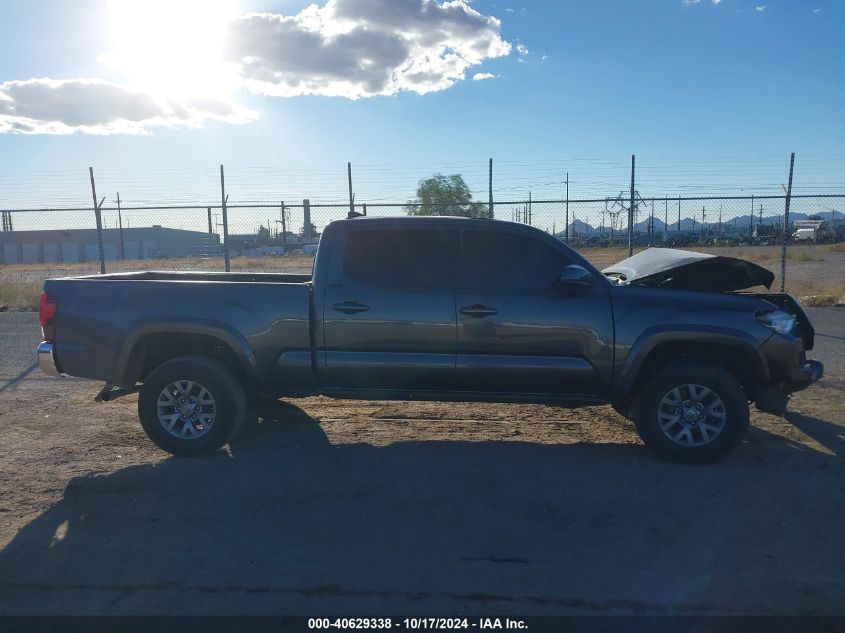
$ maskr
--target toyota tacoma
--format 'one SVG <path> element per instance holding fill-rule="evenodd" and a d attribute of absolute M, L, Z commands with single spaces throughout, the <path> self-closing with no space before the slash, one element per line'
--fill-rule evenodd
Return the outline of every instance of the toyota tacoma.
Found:
<path fill-rule="evenodd" d="M 644 442 L 663 458 L 684 462 L 713 462 L 728 453 L 746 434 L 750 405 L 778 415 L 785 411 L 790 394 L 820 379 L 823 365 L 805 355 L 814 345 L 814 330 L 803 308 L 788 294 L 767 292 L 775 275 L 758 265 L 738 259 L 671 249 L 648 249 L 601 272 L 555 237 L 527 225 L 490 220 L 440 217 L 360 218 L 331 222 L 324 231 L 311 274 L 136 272 L 46 280 L 39 307 L 43 338 L 36 353 L 45 374 L 78 376 L 105 382 L 100 401 L 139 391 L 137 414 L 151 441 L 175 455 L 218 450 L 238 432 L 252 399 L 323 395 L 335 398 L 546 403 L 567 406 L 608 403 L 633 423 Z"/>

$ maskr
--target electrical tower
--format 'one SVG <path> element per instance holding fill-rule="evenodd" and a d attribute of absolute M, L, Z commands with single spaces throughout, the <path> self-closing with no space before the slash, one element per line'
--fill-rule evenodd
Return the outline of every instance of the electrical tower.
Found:
<path fill-rule="evenodd" d="M 635 228 L 637 224 L 640 206 L 644 206 L 647 204 L 636 189 L 634 192 L 634 206 L 632 214 L 630 207 L 630 192 L 621 191 L 617 197 L 613 199 L 610 207 L 608 211 L 612 218 L 613 226 L 616 226 L 620 214 L 624 213 L 630 213 L 632 232 L 636 232 Z"/>

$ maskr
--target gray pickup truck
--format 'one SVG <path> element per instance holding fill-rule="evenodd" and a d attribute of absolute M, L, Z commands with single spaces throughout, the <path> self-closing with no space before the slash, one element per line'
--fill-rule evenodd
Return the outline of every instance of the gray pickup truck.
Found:
<path fill-rule="evenodd" d="M 783 414 L 790 394 L 821 378 L 822 365 L 805 357 L 813 346 L 814 330 L 801 307 L 790 295 L 739 290 L 772 284 L 774 274 L 748 261 L 669 249 L 649 249 L 601 272 L 559 240 L 527 225 L 488 220 L 438 217 L 356 218 L 332 222 L 324 231 L 311 275 L 240 273 L 144 272 L 47 280 L 39 310 L 44 339 L 37 351 L 42 371 L 105 381 L 101 401 L 136 391 L 142 427 L 158 446 L 177 455 L 217 450 L 235 435 L 254 399 L 324 395 L 340 398 L 553 403 L 569 406 L 607 402 L 634 424 L 645 443 L 667 460 L 710 463 L 729 452 L 746 433 L 750 401 L 763 411 Z"/>

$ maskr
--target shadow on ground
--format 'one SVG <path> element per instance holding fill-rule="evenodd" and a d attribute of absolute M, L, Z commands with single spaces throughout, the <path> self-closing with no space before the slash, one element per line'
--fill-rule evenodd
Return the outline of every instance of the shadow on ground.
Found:
<path fill-rule="evenodd" d="M 786 419 L 797 428 L 823 446 L 840 457 L 845 457 L 845 427 L 819 418 L 798 413 L 792 412 L 786 413 Z"/>
<path fill-rule="evenodd" d="M 690 467 L 658 462 L 640 445 L 544 445 L 519 442 L 410 442 L 381 447 L 360 444 L 330 445 L 317 422 L 296 406 L 279 402 L 228 453 L 206 458 L 171 458 L 157 464 L 129 467 L 110 474 L 72 479 L 61 501 L 24 528 L 0 554 L 0 612 L 31 613 L 477 613 L 841 613 L 845 604 L 842 500 L 845 487 L 841 459 L 786 442 L 776 464 L 760 462 L 748 448 L 716 466 Z M 783 441 L 756 429 L 754 442 Z"/>

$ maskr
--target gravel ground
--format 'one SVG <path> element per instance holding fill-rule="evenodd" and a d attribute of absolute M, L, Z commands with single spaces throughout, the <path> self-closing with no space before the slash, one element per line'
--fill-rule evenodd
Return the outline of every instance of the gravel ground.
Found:
<path fill-rule="evenodd" d="M 629 423 L 604 406 L 574 410 L 542 406 L 336 401 L 318 397 L 268 405 L 245 435 L 228 450 L 209 458 L 174 459 L 154 448 L 138 427 L 133 396 L 104 405 L 92 402 L 98 383 L 44 378 L 31 362 L 38 328 L 33 314 L 0 314 L 0 491 L 0 613 L 154 614 L 277 613 L 394 614 L 695 613 L 845 614 L 845 515 L 845 418 L 840 405 L 844 385 L 845 310 L 812 310 L 819 335 L 816 356 L 826 362 L 828 374 L 818 386 L 795 396 L 787 420 L 754 412 L 748 439 L 725 462 L 703 468 L 658 462 L 640 443 Z"/>

